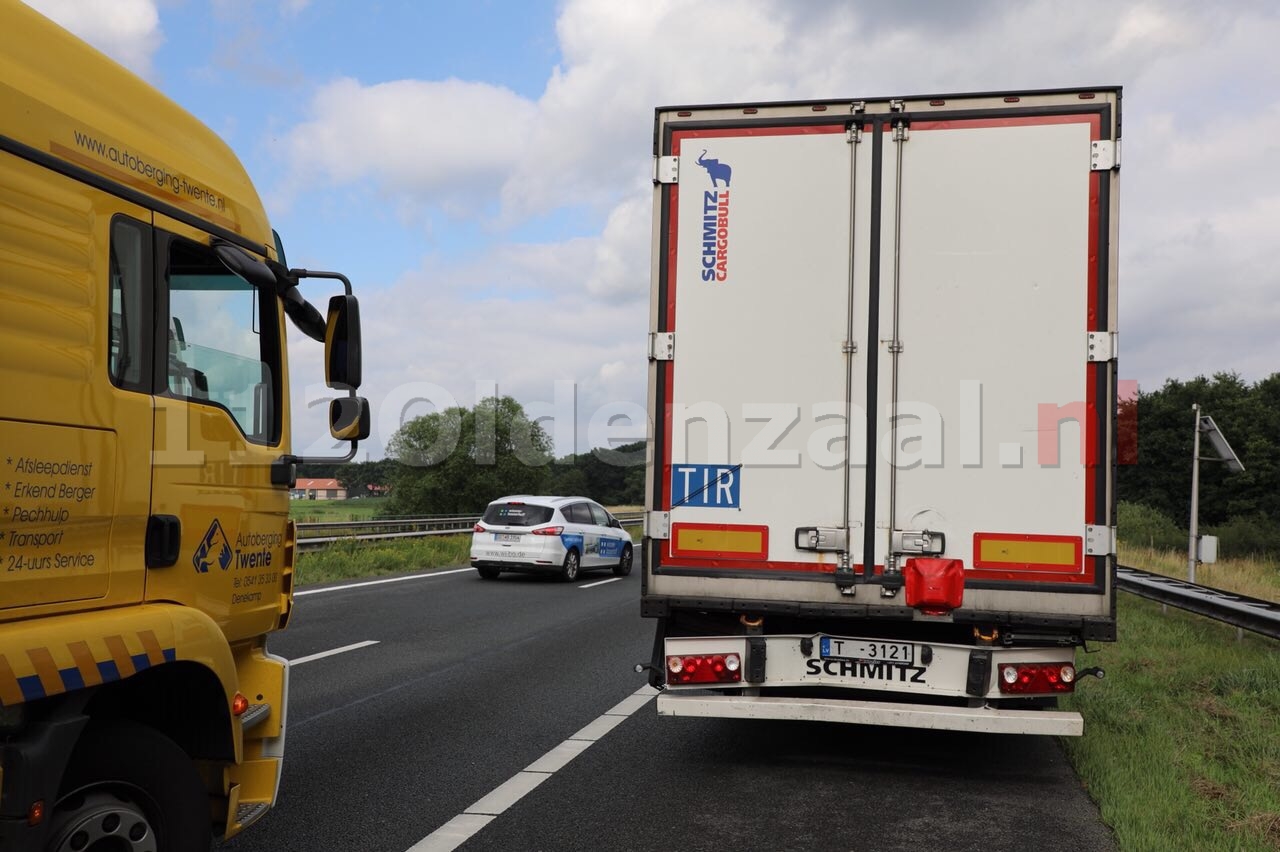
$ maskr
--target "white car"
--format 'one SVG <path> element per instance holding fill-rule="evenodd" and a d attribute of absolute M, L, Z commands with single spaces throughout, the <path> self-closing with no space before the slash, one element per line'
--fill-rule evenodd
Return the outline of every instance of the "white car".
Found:
<path fill-rule="evenodd" d="M 501 572 L 556 573 L 565 581 L 574 581 L 580 571 L 610 567 L 617 576 L 630 574 L 633 558 L 632 540 L 617 519 L 596 502 L 582 497 L 565 497 L 514 495 L 491 502 L 474 529 L 469 561 L 483 579 L 495 579 Z"/>

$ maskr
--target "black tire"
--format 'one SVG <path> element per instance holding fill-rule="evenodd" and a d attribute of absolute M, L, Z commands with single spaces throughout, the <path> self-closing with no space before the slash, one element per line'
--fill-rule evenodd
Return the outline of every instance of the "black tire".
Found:
<path fill-rule="evenodd" d="M 172 741 L 155 730 L 130 722 L 115 722 L 87 727 L 74 750 L 60 787 L 59 798 L 52 811 L 46 852 L 71 852 L 78 849 L 107 847 L 135 852 L 208 852 L 212 839 L 208 796 L 190 758 Z"/>
<path fill-rule="evenodd" d="M 629 545 L 625 545 L 619 564 L 613 567 L 613 573 L 617 576 L 627 576 L 631 572 L 633 560 L 633 548 Z"/>
<path fill-rule="evenodd" d="M 497 568 L 487 567 L 477 567 L 477 571 L 480 577 L 486 580 L 490 580 L 497 579 L 500 575 L 501 571 Z"/>
<path fill-rule="evenodd" d="M 577 550 L 571 548 L 566 555 L 561 571 L 561 579 L 566 582 L 572 582 L 576 580 L 580 571 L 580 558 Z"/>

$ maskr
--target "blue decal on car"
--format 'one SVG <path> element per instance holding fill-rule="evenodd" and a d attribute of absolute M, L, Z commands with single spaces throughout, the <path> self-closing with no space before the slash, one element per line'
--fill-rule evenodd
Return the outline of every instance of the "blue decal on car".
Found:
<path fill-rule="evenodd" d="M 624 540 L 615 538 L 601 538 L 599 544 L 599 555 L 603 558 L 619 558 L 622 556 Z"/>
<path fill-rule="evenodd" d="M 581 553 L 583 550 L 583 536 L 580 534 L 575 534 L 563 533 L 560 538 L 566 550 L 575 549 Z"/>

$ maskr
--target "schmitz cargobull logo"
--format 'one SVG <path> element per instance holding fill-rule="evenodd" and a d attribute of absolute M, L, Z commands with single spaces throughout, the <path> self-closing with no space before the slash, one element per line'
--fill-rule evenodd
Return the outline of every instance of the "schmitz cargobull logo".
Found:
<path fill-rule="evenodd" d="M 732 171 L 730 165 L 714 158 L 707 158 L 707 149 L 695 160 L 707 173 L 714 189 L 705 192 L 703 197 L 702 244 L 702 281 L 728 281 L 729 255 L 729 241 L 730 183 Z"/>

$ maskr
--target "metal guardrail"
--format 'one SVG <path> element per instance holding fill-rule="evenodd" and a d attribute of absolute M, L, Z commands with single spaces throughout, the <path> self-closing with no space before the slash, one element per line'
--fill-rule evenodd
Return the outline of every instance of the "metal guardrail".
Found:
<path fill-rule="evenodd" d="M 1280 639 L 1280 604 L 1199 585 L 1185 581 L 1124 566 L 1117 566 L 1117 588 L 1165 604 L 1173 606 L 1275 639 Z"/>
<path fill-rule="evenodd" d="M 399 519 L 362 521 L 302 523 L 297 524 L 298 534 L 296 546 L 299 551 L 317 550 L 341 541 L 372 541 L 447 535 L 470 534 L 481 515 L 441 515 Z M 643 513 L 615 515 L 623 526 L 634 526 L 643 523 Z"/>

